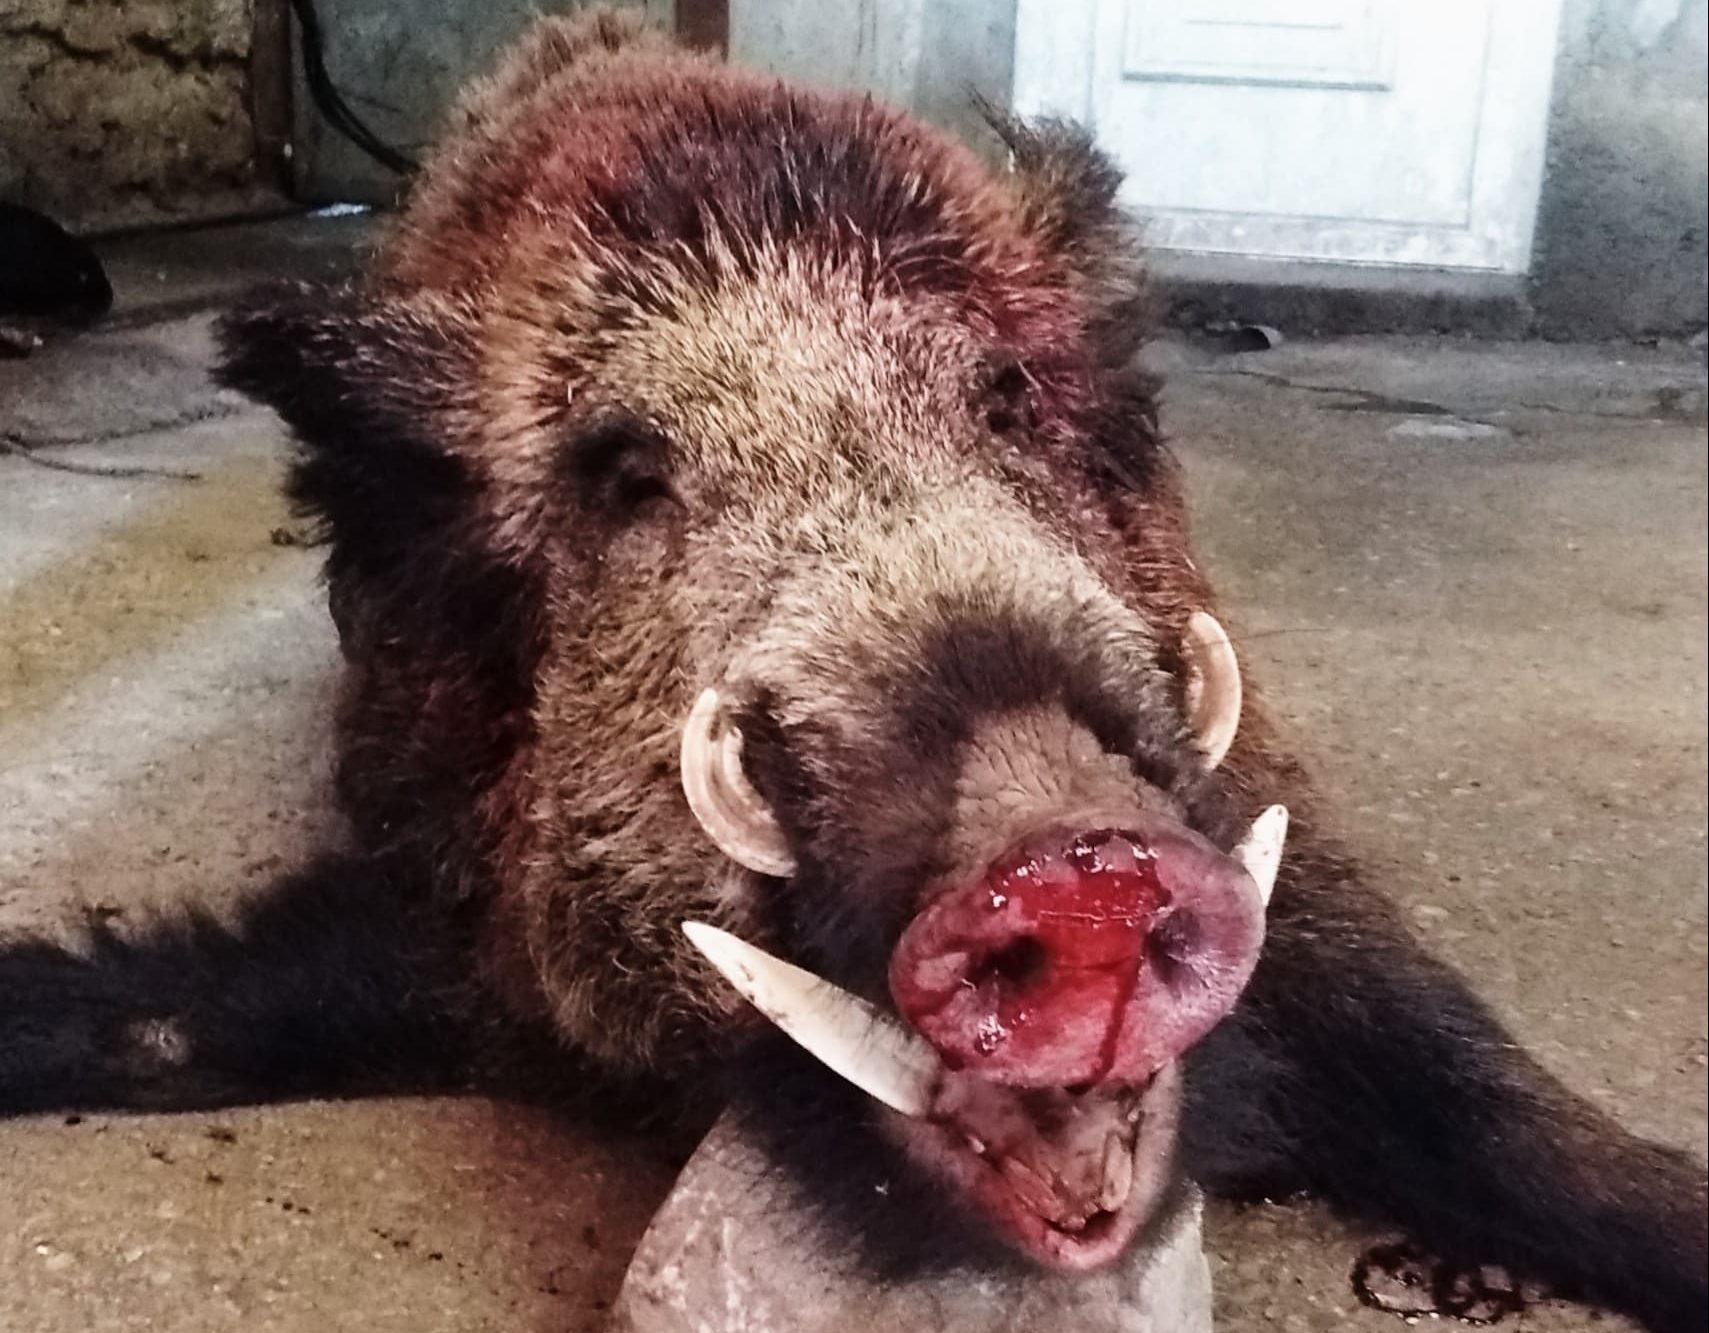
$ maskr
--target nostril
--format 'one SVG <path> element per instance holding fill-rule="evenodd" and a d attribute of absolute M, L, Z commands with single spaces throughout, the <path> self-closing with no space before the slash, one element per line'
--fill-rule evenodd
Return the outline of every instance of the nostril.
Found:
<path fill-rule="evenodd" d="M 986 956 L 983 961 L 970 970 L 969 981 L 975 988 L 992 984 L 1011 992 L 1025 991 L 1041 979 L 1048 966 L 1049 957 L 1045 946 L 1035 937 L 1021 936 Z"/>
<path fill-rule="evenodd" d="M 1171 987 L 1197 976 L 1192 961 L 1200 951 L 1202 932 L 1198 919 L 1189 911 L 1177 910 L 1167 914 L 1154 924 L 1144 946 L 1147 961 Z"/>

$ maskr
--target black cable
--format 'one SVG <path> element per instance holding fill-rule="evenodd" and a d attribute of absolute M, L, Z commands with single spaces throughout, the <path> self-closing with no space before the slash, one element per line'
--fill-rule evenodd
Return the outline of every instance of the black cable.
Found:
<path fill-rule="evenodd" d="M 377 162 L 399 175 L 411 175 L 417 170 L 417 164 L 413 159 L 389 145 L 365 124 L 345 100 L 334 84 L 326 67 L 324 55 L 324 33 L 312 0 L 289 0 L 300 29 L 304 76 L 312 99 L 329 125 Z"/>

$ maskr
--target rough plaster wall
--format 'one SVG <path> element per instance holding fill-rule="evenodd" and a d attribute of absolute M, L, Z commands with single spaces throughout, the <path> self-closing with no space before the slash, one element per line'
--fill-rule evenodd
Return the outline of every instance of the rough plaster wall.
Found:
<path fill-rule="evenodd" d="M 1704 328 L 1709 301 L 1709 265 L 1705 250 L 1709 219 L 1709 131 L 1705 65 L 1709 49 L 1709 0 L 1567 0 L 1550 133 L 1548 166 L 1536 234 L 1532 298 L 1541 331 L 1560 336 L 1686 335 Z"/>
<path fill-rule="evenodd" d="M 94 228 L 226 212 L 252 186 L 254 145 L 246 97 L 251 26 L 250 0 L 0 0 L 0 198 L 39 207 L 75 227 Z"/>

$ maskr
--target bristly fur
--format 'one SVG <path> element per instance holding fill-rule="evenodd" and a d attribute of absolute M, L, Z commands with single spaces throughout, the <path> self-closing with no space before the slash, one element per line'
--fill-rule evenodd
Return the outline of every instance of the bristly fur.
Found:
<path fill-rule="evenodd" d="M 378 862 L 328 857 L 276 884 L 227 923 L 202 912 L 161 919 L 138 930 L 92 916 L 77 949 L 38 939 L 13 939 L 0 946 L 0 1113 L 126 1105 L 144 1107 L 214 1106 L 253 1100 L 259 1087 L 278 1098 L 457 1086 L 475 1072 L 459 951 L 451 945 L 449 924 L 420 901 L 419 887 L 390 881 Z"/>
<path fill-rule="evenodd" d="M 884 958 L 927 892 L 987 865 L 1024 821 L 1112 799 L 1165 811 L 1226 849 L 1259 808 L 1284 801 L 1295 817 L 1262 960 L 1240 1009 L 1190 1060 L 1186 1154 L 1209 1183 L 1303 1182 L 1349 1210 L 1407 1227 L 1437 1251 L 1574 1285 L 1668 1333 L 1701 1330 L 1709 1313 L 1709 1213 L 1702 1165 L 1629 1136 L 1527 1059 L 1459 979 L 1426 956 L 1326 830 L 1307 778 L 1279 747 L 1250 688 L 1233 750 L 1207 775 L 1187 731 L 1184 627 L 1212 596 L 1192 557 L 1178 467 L 1159 436 L 1155 384 L 1134 366 L 1150 302 L 1115 170 L 1080 129 L 993 116 L 1013 169 L 995 175 L 944 136 L 867 100 L 799 91 L 682 51 L 628 20 L 605 16 L 540 22 L 491 78 L 466 95 L 366 280 L 337 290 L 287 289 L 260 297 L 225 320 L 223 381 L 276 408 L 299 442 L 290 493 L 327 531 L 329 596 L 345 659 L 337 786 L 359 850 L 280 888 L 232 934 L 201 923 L 68 952 L 21 941 L 0 952 L 0 1108 L 188 1104 L 368 1087 L 478 1051 L 528 1051 L 516 1064 L 735 1083 L 753 1023 L 679 933 L 685 918 L 721 923 L 882 1002 Z M 748 741 L 748 775 L 775 810 L 801 868 L 789 882 L 763 878 L 720 858 L 678 789 L 679 725 L 708 684 L 730 697 Z M 847 1094 L 797 1069 L 785 1079 L 802 1125 L 852 1125 Z M 811 1187 L 827 1199 L 865 1177 L 826 1143 Z"/>

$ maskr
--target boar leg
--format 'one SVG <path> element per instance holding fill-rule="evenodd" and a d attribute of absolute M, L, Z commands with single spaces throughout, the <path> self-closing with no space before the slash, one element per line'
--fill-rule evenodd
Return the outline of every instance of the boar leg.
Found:
<path fill-rule="evenodd" d="M 1265 953 L 1229 1031 L 1207 1045 L 1206 1058 L 1228 1060 L 1233 1068 L 1211 1069 L 1197 1104 L 1210 1119 L 1234 1092 L 1256 1098 L 1269 1123 L 1271 1157 L 1290 1164 L 1297 1180 L 1356 1215 L 1402 1226 L 1446 1260 L 1500 1264 L 1637 1317 L 1658 1333 L 1700 1333 L 1709 1323 L 1709 1245 L 1705 1168 L 1683 1153 L 1637 1139 L 1566 1088 L 1525 1053 L 1457 974 L 1422 951 L 1388 900 L 1359 883 L 1350 864 L 1302 828 L 1295 837 L 1272 905 Z M 1215 1133 L 1202 1122 L 1189 1137 L 1189 1159 L 1214 1178 L 1219 1166 L 1201 1150 Z M 1251 1173 L 1259 1154 L 1250 1121 L 1235 1133 L 1246 1159 L 1233 1167 Z"/>
<path fill-rule="evenodd" d="M 227 923 L 204 913 L 181 912 L 135 929 L 92 918 L 86 939 L 71 947 L 44 938 L 0 938 L 0 1114 L 99 1108 L 186 1109 L 313 1095 L 340 1095 L 441 1086 L 461 1075 L 472 1045 L 451 1001 L 456 955 L 430 910 L 383 868 L 369 862 L 330 857 L 273 885 Z"/>

